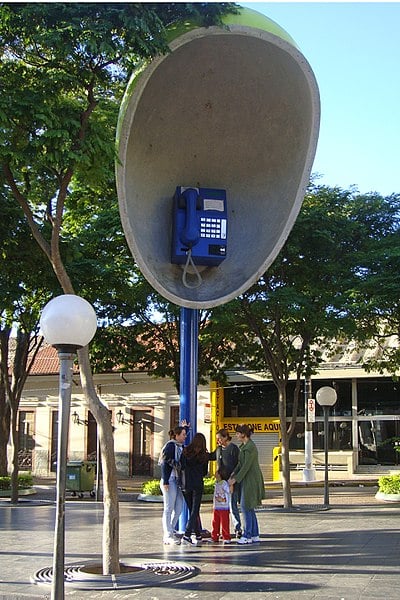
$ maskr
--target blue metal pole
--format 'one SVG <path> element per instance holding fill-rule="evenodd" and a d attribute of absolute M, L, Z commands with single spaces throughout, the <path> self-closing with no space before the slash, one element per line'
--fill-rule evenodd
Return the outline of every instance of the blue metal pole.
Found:
<path fill-rule="evenodd" d="M 196 309 L 191 309 L 182 307 L 180 311 L 180 421 L 185 420 L 190 424 L 190 428 L 187 439 L 188 444 L 192 440 L 197 428 L 197 393 L 198 371 L 198 329 L 199 311 Z M 185 503 L 185 506 L 179 521 L 179 529 L 183 533 L 189 514 Z"/>
<path fill-rule="evenodd" d="M 191 425 L 188 438 L 189 443 L 193 436 L 196 432 L 197 422 L 197 392 L 198 370 L 198 310 L 181 307 L 180 332 L 180 421 L 184 420 Z"/>

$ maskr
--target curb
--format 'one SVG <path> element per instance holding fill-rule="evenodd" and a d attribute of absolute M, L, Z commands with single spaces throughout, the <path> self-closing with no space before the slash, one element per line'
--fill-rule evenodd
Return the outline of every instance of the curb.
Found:
<path fill-rule="evenodd" d="M 376 499 L 388 502 L 396 502 L 400 503 L 400 494 L 387 494 L 383 492 L 378 491 L 375 496 Z"/>
<path fill-rule="evenodd" d="M 139 501 L 152 502 L 162 503 L 163 501 L 163 496 L 155 495 L 143 494 L 139 493 L 137 497 L 138 502 Z M 207 494 L 202 496 L 202 502 L 212 502 L 213 498 L 213 495 Z"/>
<path fill-rule="evenodd" d="M 37 493 L 36 489 L 32 487 L 33 488 L 29 488 L 19 489 L 18 492 L 18 496 L 24 496 L 33 495 L 37 494 Z M 12 493 L 11 490 L 0 490 L 0 498 L 10 498 Z"/>

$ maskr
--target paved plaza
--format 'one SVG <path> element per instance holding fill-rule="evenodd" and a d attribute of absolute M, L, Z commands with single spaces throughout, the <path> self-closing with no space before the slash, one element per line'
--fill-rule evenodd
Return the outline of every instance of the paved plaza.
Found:
<path fill-rule="evenodd" d="M 259 599 L 398 600 L 400 585 L 400 504 L 379 502 L 375 498 L 376 486 L 346 485 L 330 488 L 330 510 L 323 510 L 323 488 L 299 486 L 293 489 L 294 511 L 283 510 L 281 489 L 267 489 L 267 498 L 258 514 L 261 532 L 261 543 L 248 546 L 203 544 L 198 547 L 166 546 L 162 544 L 161 516 L 162 504 L 137 501 L 137 494 L 124 488 L 120 493 L 120 557 L 122 562 L 188 565 L 194 568 L 192 577 L 171 582 L 160 572 L 147 586 L 125 589 L 116 582 L 114 588 L 106 591 L 99 589 L 81 590 L 66 584 L 66 598 L 124 600 L 130 598 L 150 600 L 216 599 L 220 600 Z M 0 599 L 50 599 L 50 587 L 45 584 L 35 584 L 30 580 L 38 570 L 52 566 L 55 511 L 54 487 L 39 486 L 36 496 L 25 499 L 16 506 L 11 506 L 8 500 L 0 500 Z M 68 498 L 66 505 L 66 565 L 84 565 L 101 561 L 103 508 L 101 503 L 89 498 Z M 203 527 L 211 528 L 211 505 L 207 503 L 202 508 Z"/>

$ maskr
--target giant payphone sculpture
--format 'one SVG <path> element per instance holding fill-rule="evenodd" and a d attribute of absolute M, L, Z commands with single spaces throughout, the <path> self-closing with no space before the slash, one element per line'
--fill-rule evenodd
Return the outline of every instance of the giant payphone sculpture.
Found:
<path fill-rule="evenodd" d="M 297 217 L 309 179 L 318 140 L 320 112 L 318 88 L 311 67 L 289 35 L 273 21 L 254 11 L 242 8 L 239 14 L 224 17 L 224 26 L 204 28 L 186 22 L 171 32 L 170 53 L 156 58 L 132 76 L 121 107 L 118 134 L 117 184 L 121 218 L 128 244 L 139 268 L 150 283 L 161 295 L 181 307 L 181 416 L 196 424 L 197 348 L 197 309 L 213 307 L 225 303 L 244 292 L 268 269 L 282 247 Z"/>

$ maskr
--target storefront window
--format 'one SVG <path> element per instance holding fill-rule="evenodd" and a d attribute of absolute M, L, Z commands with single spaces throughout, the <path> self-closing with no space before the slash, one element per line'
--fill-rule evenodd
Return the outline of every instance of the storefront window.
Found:
<path fill-rule="evenodd" d="M 328 379 L 326 380 L 312 380 L 312 393 L 314 398 L 316 397 L 316 393 L 321 387 L 328 386 L 334 388 L 337 394 L 337 400 L 334 406 L 330 410 L 330 414 L 332 417 L 337 416 L 352 416 L 352 383 L 350 379 L 346 379 L 334 380 Z M 316 402 L 316 416 L 323 416 L 323 409 Z"/>
<path fill-rule="evenodd" d="M 396 465 L 400 464 L 400 453 L 395 450 L 400 447 L 400 420 L 367 420 L 363 418 L 358 420 L 359 452 L 359 464 L 364 465 Z"/>
<path fill-rule="evenodd" d="M 254 383 L 242 382 L 233 384 L 224 388 L 224 417 L 278 417 L 279 413 L 277 388 L 272 381 Z M 326 386 L 333 387 L 337 393 L 337 401 L 331 412 L 332 416 L 352 416 L 352 385 L 350 379 L 336 381 L 330 380 L 312 380 L 312 392 L 314 399 L 317 390 L 321 387 Z M 287 417 L 291 418 L 292 414 L 295 385 L 295 381 L 290 381 L 287 385 Z M 297 415 L 299 418 L 304 417 L 305 402 L 304 397 L 304 380 L 300 386 Z M 317 404 L 316 409 L 316 416 L 323 416 L 323 410 Z"/>
<path fill-rule="evenodd" d="M 329 422 L 328 450 L 333 451 L 338 451 L 351 450 L 353 446 L 352 439 L 352 431 L 351 420 L 337 420 Z M 295 432 L 290 441 L 289 446 L 291 450 L 304 450 L 304 422 L 297 422 L 295 428 Z M 324 422 L 318 421 L 312 425 L 313 437 L 313 450 L 324 450 Z"/>
<path fill-rule="evenodd" d="M 381 415 L 400 414 L 400 383 L 394 381 L 390 378 L 380 378 L 379 380 L 369 379 L 362 379 L 357 381 L 358 411 L 358 415 Z"/>
<path fill-rule="evenodd" d="M 271 382 L 262 382 L 254 384 L 244 382 L 229 386 L 224 389 L 224 417 L 277 417 L 279 413 L 278 408 L 278 393 L 275 385 Z"/>
<path fill-rule="evenodd" d="M 236 383 L 224 388 L 224 417 L 278 417 L 279 413 L 278 396 L 277 388 L 273 382 L 258 382 L 253 384 L 245 382 Z M 293 398 L 295 387 L 295 383 L 291 380 L 287 386 L 287 416 L 290 418 L 292 414 Z M 299 395 L 298 416 L 304 416 L 304 392 L 302 386 Z"/>
<path fill-rule="evenodd" d="M 352 430 L 351 421 L 335 421 L 329 421 L 328 438 L 328 449 L 332 451 L 343 451 L 352 449 Z M 314 448 L 317 450 L 324 450 L 324 423 L 322 422 L 315 423 L 315 428 L 313 437 L 314 443 Z"/>

